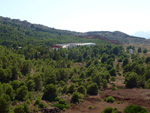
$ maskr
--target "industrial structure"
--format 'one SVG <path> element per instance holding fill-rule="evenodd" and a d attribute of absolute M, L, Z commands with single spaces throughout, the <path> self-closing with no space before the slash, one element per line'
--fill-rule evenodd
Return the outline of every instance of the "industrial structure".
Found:
<path fill-rule="evenodd" d="M 60 48 L 64 48 L 68 49 L 73 47 L 82 46 L 87 46 L 96 45 L 96 43 L 67 43 L 65 44 L 58 44 L 50 46 L 53 50 L 56 50 Z"/>

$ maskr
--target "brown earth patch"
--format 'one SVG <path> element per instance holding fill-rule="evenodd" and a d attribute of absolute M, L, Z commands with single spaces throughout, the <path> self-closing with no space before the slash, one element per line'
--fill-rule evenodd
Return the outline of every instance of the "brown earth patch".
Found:
<path fill-rule="evenodd" d="M 111 90 L 106 90 L 101 93 L 101 95 L 85 97 L 83 100 L 85 101 L 78 103 L 80 104 L 72 104 L 70 109 L 68 109 L 63 113 L 100 113 L 105 109 L 103 108 L 109 107 L 118 108 L 119 112 L 121 112 L 123 113 L 124 108 L 130 104 L 131 103 L 136 104 L 134 105 L 139 105 L 145 108 L 150 111 L 150 90 L 144 89 L 125 89 L 113 90 L 109 89 Z M 108 96 L 113 96 L 115 98 L 115 102 L 113 103 L 108 103 L 104 101 L 104 98 Z M 90 106 L 92 106 L 92 109 L 87 108 Z M 121 103 L 118 103 L 119 102 Z"/>
<path fill-rule="evenodd" d="M 150 90 L 146 89 L 138 89 L 134 88 L 136 89 L 121 89 L 113 91 L 107 91 L 103 94 L 102 98 L 109 96 L 113 96 L 116 100 L 122 101 L 126 102 L 124 101 L 131 103 L 142 106 L 149 110 L 150 110 Z"/>

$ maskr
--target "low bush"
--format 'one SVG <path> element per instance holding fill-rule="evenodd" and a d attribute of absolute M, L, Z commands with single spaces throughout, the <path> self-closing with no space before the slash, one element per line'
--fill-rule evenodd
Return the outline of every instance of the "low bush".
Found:
<path fill-rule="evenodd" d="M 118 113 L 118 109 L 117 108 L 107 107 L 100 113 Z"/>
<path fill-rule="evenodd" d="M 118 88 L 117 87 L 113 87 L 112 90 L 118 90 Z"/>
<path fill-rule="evenodd" d="M 28 104 L 26 103 L 22 105 L 19 105 L 15 106 L 14 111 L 14 113 L 30 113 L 30 109 Z"/>
<path fill-rule="evenodd" d="M 117 101 L 117 104 L 123 104 L 123 101 Z"/>
<path fill-rule="evenodd" d="M 85 94 L 85 87 L 82 85 L 78 87 L 77 91 L 81 93 Z"/>
<path fill-rule="evenodd" d="M 40 108 L 47 108 L 47 104 L 46 106 L 44 103 L 40 103 L 38 104 Z"/>
<path fill-rule="evenodd" d="M 79 103 L 81 98 L 80 94 L 78 92 L 74 92 L 71 98 L 71 102 L 74 103 Z"/>
<path fill-rule="evenodd" d="M 113 96 L 107 96 L 109 97 L 105 97 L 104 100 L 105 101 L 111 103 L 113 103 L 115 100 Z"/>
<path fill-rule="evenodd" d="M 131 104 L 125 108 L 124 111 L 126 113 L 148 113 L 148 111 L 144 108 L 143 108 L 140 106 Z"/>
<path fill-rule="evenodd" d="M 89 104 L 88 109 L 92 109 L 93 107 L 94 106 L 90 105 Z"/>
<path fill-rule="evenodd" d="M 93 83 L 87 86 L 87 93 L 91 95 L 97 95 L 98 93 L 98 85 L 95 83 Z"/>
<path fill-rule="evenodd" d="M 65 110 L 66 108 L 70 108 L 70 105 L 69 104 L 65 104 L 67 103 L 62 99 L 60 99 L 58 103 L 52 105 L 53 107 L 57 107 L 62 110 Z"/>

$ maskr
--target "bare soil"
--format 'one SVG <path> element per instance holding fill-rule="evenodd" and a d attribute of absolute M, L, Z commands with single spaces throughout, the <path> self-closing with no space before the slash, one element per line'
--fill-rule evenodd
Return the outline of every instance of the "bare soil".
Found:
<path fill-rule="evenodd" d="M 72 105 L 72 107 L 64 112 L 67 113 L 100 113 L 102 112 L 104 108 L 109 107 L 118 108 L 119 111 L 123 111 L 123 109 L 130 103 L 126 102 L 122 103 L 124 104 L 117 104 L 117 102 L 112 103 L 108 103 L 102 100 L 101 97 L 102 96 L 92 96 L 84 98 L 84 102 L 80 102 L 82 103 L 75 105 L 77 104 Z M 92 106 L 91 110 L 90 108 L 89 110 L 89 106 Z"/>
<path fill-rule="evenodd" d="M 85 97 L 83 102 L 82 102 L 78 104 L 72 104 L 70 109 L 66 110 L 64 113 L 100 113 L 105 109 L 103 108 L 109 107 L 118 108 L 119 111 L 123 113 L 123 109 L 128 105 L 132 103 L 136 105 L 139 105 L 145 108 L 150 112 L 150 90 L 144 89 L 127 89 L 111 90 L 107 89 L 109 90 L 106 90 L 102 93 L 96 96 Z M 115 102 L 113 103 L 108 103 L 104 101 L 104 98 L 108 96 L 113 96 L 115 98 Z M 92 106 L 92 109 L 89 109 L 89 106 Z M 119 102 L 121 103 L 118 103 Z"/>

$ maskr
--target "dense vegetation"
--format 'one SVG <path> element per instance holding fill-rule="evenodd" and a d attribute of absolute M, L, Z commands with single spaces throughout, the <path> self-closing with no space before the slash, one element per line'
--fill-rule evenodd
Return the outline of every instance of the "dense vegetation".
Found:
<path fill-rule="evenodd" d="M 115 77 L 118 75 L 124 75 L 126 88 L 133 88 L 137 87 L 146 88 L 150 88 L 150 56 L 141 56 L 141 54 L 147 54 L 148 50 L 146 48 L 142 49 L 139 47 L 137 51 L 133 46 L 126 47 L 110 44 L 102 40 L 94 39 L 86 39 L 72 36 L 73 32 L 57 30 L 52 28 L 48 28 L 40 25 L 34 25 L 29 23 L 25 21 L 21 22 L 18 20 L 13 20 L 0 17 L 0 21 L 0 88 L 0 112 L 5 113 L 11 112 L 20 113 L 24 113 L 36 112 L 41 109 L 46 108 L 50 106 L 58 107 L 59 109 L 64 110 L 70 107 L 70 103 L 74 103 L 76 104 L 83 100 L 81 99 L 86 96 L 99 94 L 100 90 L 106 89 L 110 81 L 115 81 Z M 58 49 L 57 51 L 53 51 L 49 46 L 56 43 L 71 42 L 95 42 L 98 44 L 95 46 L 80 46 L 75 48 L 65 49 Z M 111 102 L 115 101 L 114 97 L 110 97 L 105 100 Z M 128 53 L 131 48 L 135 53 L 131 55 Z M 116 111 L 116 109 L 109 108 L 110 111 Z M 68 99 L 64 98 L 65 95 Z M 108 109 L 104 110 L 107 111 Z"/>
<path fill-rule="evenodd" d="M 83 96 L 87 94 L 92 95 L 97 95 L 100 88 L 106 88 L 109 81 L 110 76 L 116 76 L 115 74 L 111 75 L 111 70 L 116 70 L 113 65 L 114 60 L 120 56 L 123 57 L 127 55 L 127 54 L 123 52 L 123 46 L 106 45 L 86 47 L 83 46 L 75 48 L 68 49 L 60 49 L 57 51 L 52 51 L 51 49 L 36 47 L 30 45 L 21 49 L 8 49 L 5 47 L 0 46 L 1 49 L 0 54 L 0 63 L 1 61 L 0 70 L 0 75 L 1 75 L 0 79 L 1 101 L 6 102 L 6 110 L 10 109 L 11 106 L 14 106 L 13 102 L 25 102 L 22 106 L 30 104 L 35 101 L 37 103 L 37 99 L 41 100 L 52 101 L 58 101 L 61 95 L 72 94 L 71 102 L 75 103 L 80 101 Z M 17 106 L 13 109 L 19 109 Z M 103 63 L 98 60 L 102 59 Z M 81 93 L 75 93 L 76 91 Z M 42 104 L 40 102 L 37 104 Z M 0 106 L 2 109 L 2 104 Z M 24 108 L 19 108 L 22 109 Z"/>
<path fill-rule="evenodd" d="M 8 18 L 0 17 L 0 44 L 3 45 L 10 47 L 17 48 L 21 46 L 21 47 L 25 46 L 29 44 L 36 46 L 42 45 L 47 47 L 48 46 L 59 43 L 64 43 L 81 42 L 90 42 L 103 43 L 106 41 L 99 40 L 87 39 L 79 37 L 75 37 L 75 34 L 79 34 L 76 32 L 74 32 L 62 30 L 58 30 L 54 28 L 50 28 L 42 25 L 32 24 L 26 21 L 21 21 L 16 19 L 12 19 Z"/>

